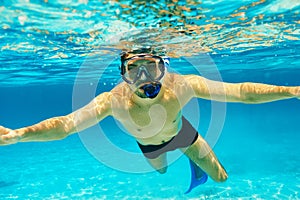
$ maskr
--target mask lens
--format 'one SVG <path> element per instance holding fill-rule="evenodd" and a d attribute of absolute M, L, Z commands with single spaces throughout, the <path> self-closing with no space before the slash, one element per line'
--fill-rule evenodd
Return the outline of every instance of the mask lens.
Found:
<path fill-rule="evenodd" d="M 137 75 L 139 72 L 139 67 L 138 63 L 134 62 L 128 62 L 126 70 L 124 76 L 125 74 L 125 76 L 128 80 L 133 81 L 136 79 Z"/>
<path fill-rule="evenodd" d="M 145 76 L 153 81 L 158 79 L 161 78 L 164 72 L 164 67 L 165 67 L 164 63 L 162 59 L 158 57 L 134 57 L 130 59 L 125 63 L 125 72 L 123 76 L 129 81 L 131 82 L 135 82 L 144 74 Z"/>

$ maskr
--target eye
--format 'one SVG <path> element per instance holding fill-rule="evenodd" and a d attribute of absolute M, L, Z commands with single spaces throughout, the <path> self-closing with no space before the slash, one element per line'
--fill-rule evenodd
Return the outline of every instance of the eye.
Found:
<path fill-rule="evenodd" d="M 128 77 L 133 78 L 136 76 L 137 76 L 138 72 L 138 67 L 134 67 L 130 69 L 129 65 L 128 68 L 128 70 L 126 74 L 127 74 Z"/>
<path fill-rule="evenodd" d="M 154 69 L 156 64 L 154 62 L 150 62 L 149 64 L 148 62 L 148 67 L 152 69 Z"/>
<path fill-rule="evenodd" d="M 128 70 L 131 70 L 137 67 L 137 65 L 135 64 L 131 64 L 129 65 L 128 66 Z"/>

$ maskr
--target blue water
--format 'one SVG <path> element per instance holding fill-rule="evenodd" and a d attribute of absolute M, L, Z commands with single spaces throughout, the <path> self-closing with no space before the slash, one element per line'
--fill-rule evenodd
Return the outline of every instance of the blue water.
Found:
<path fill-rule="evenodd" d="M 34 124 L 51 117 L 65 115 L 84 105 L 97 95 L 112 88 L 121 81 L 118 70 L 119 61 L 118 56 L 122 49 L 137 48 L 150 45 L 159 49 L 164 49 L 171 58 L 171 69 L 182 74 L 200 74 L 209 78 L 229 82 L 257 82 L 289 86 L 300 85 L 300 16 L 300 2 L 295 0 L 259 1 L 192 1 L 168 2 L 168 8 L 165 1 L 87 1 L 45 1 L 16 0 L 12 1 L 0 1 L 0 125 L 14 129 Z M 100 161 L 82 139 L 82 135 L 76 134 L 60 141 L 37 143 L 23 143 L 0 147 L 0 199 L 300 199 L 300 181 L 300 137 L 299 120 L 300 101 L 296 99 L 289 99 L 270 103 L 251 105 L 236 103 L 225 104 L 224 122 L 216 125 L 222 125 L 217 143 L 213 145 L 213 149 L 230 176 L 225 183 L 217 183 L 209 179 L 207 183 L 194 190 L 189 195 L 183 195 L 189 185 L 190 173 L 187 159 L 183 155 L 171 163 L 167 173 L 161 175 L 149 169 L 135 141 L 111 118 L 104 119 L 97 127 L 102 127 L 105 135 L 93 128 L 89 129 L 95 140 L 94 150 L 98 152 L 106 162 Z M 212 122 L 220 116 L 213 115 L 215 102 L 200 99 L 195 102 L 198 107 L 198 113 L 187 107 L 186 113 L 189 117 L 200 116 L 198 131 L 205 137 L 209 132 Z M 103 138 L 108 139 L 113 146 L 135 155 L 136 160 L 126 159 L 116 151 L 103 142 Z M 110 160 L 115 166 L 109 165 Z"/>

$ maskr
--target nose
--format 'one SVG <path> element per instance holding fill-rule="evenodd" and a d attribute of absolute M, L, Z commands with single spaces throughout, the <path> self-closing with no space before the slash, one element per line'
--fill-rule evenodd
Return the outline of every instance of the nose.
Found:
<path fill-rule="evenodd" d="M 144 72 L 142 72 L 142 74 L 140 78 L 142 81 L 145 81 L 147 78 Z"/>

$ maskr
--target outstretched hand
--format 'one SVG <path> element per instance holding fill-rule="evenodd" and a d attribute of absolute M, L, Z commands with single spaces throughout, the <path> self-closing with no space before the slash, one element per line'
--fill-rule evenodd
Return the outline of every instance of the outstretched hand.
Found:
<path fill-rule="evenodd" d="M 8 128 L 6 128 L 2 126 L 0 126 L 0 146 L 3 145 L 7 145 L 17 143 L 19 141 L 19 137 L 17 133 L 14 131 Z"/>
<path fill-rule="evenodd" d="M 300 100 L 300 86 L 291 86 L 293 87 L 288 87 L 289 89 L 289 91 L 292 96 L 293 97 L 294 97 Z"/>

